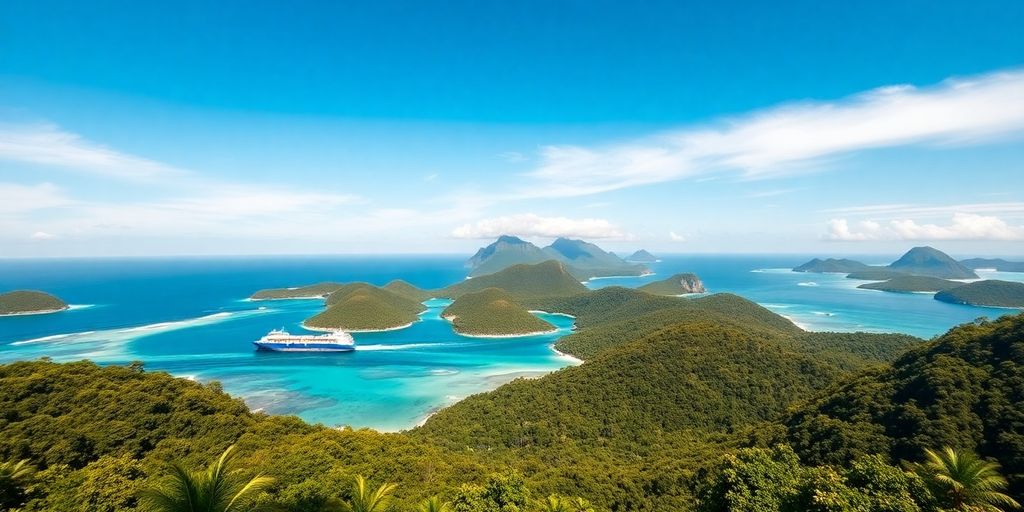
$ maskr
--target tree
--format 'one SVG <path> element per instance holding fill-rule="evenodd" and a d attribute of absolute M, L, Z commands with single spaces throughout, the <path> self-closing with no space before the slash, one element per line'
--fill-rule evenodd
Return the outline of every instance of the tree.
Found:
<path fill-rule="evenodd" d="M 360 475 L 355 478 L 352 491 L 352 495 L 348 501 L 344 503 L 342 510 L 346 512 L 383 512 L 387 509 L 392 498 L 392 493 L 398 485 L 387 482 L 371 492 L 364 477 Z"/>
<path fill-rule="evenodd" d="M 918 474 L 926 481 L 935 497 L 944 505 L 954 510 L 980 510 L 988 512 L 1000 512 L 1007 509 L 1019 508 L 1020 504 L 1003 492 L 1008 484 L 1006 480 L 1000 473 L 1000 467 L 997 463 L 985 461 L 970 451 L 958 451 L 949 447 L 937 451 L 925 449 L 926 461 L 915 466 Z"/>
<path fill-rule="evenodd" d="M 541 510 L 544 512 L 569 512 L 568 502 L 559 496 L 551 495 L 541 502 Z"/>
<path fill-rule="evenodd" d="M 35 472 L 34 468 L 25 460 L 0 462 L 0 510 L 16 509 L 24 504 L 27 494 L 26 489 Z"/>
<path fill-rule="evenodd" d="M 438 496 L 433 496 L 420 502 L 417 507 L 417 512 L 451 512 L 451 508 L 449 502 L 442 502 Z"/>
<path fill-rule="evenodd" d="M 255 498 L 275 482 L 272 478 L 260 475 L 247 479 L 241 474 L 240 470 L 233 468 L 234 446 L 229 446 L 217 461 L 204 471 L 190 471 L 179 464 L 172 465 L 170 479 L 163 486 L 145 491 L 142 496 L 142 502 L 145 508 L 154 512 L 254 512 L 261 509 Z"/>

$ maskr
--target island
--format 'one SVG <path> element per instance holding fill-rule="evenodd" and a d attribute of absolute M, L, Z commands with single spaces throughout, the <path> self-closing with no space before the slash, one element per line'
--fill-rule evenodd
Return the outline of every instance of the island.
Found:
<path fill-rule="evenodd" d="M 643 249 L 640 249 L 625 259 L 625 261 L 629 262 L 642 263 L 652 263 L 660 261 L 659 259 L 649 252 Z"/>
<path fill-rule="evenodd" d="M 343 286 L 342 284 L 331 282 L 323 282 L 316 284 L 298 287 L 265 289 L 261 290 L 254 293 L 250 296 L 250 300 L 273 300 L 296 299 L 324 298 Z"/>
<path fill-rule="evenodd" d="M 1014 262 L 996 258 L 972 258 L 959 261 L 962 265 L 973 270 L 990 269 L 1003 272 L 1024 272 L 1024 262 Z"/>
<path fill-rule="evenodd" d="M 999 280 L 984 280 L 958 286 L 954 288 L 937 293 L 934 298 L 944 302 L 982 306 L 1016 308 L 1024 308 L 1024 283 Z"/>
<path fill-rule="evenodd" d="M 392 330 L 407 327 L 419 319 L 418 315 L 426 309 L 420 302 L 389 290 L 364 283 L 351 283 L 342 286 L 328 296 L 326 301 L 327 309 L 305 321 L 302 326 L 310 330 L 330 331 L 339 329 L 351 332 L 358 332 Z"/>
<path fill-rule="evenodd" d="M 902 276 L 894 277 L 886 281 L 862 284 L 858 288 L 864 289 L 903 293 L 937 292 L 954 288 L 963 285 L 963 283 L 927 276 L 914 276 L 904 275 Z"/>
<path fill-rule="evenodd" d="M 578 280 L 586 280 L 596 277 L 623 276 L 637 276 L 646 274 L 651 271 L 642 264 L 628 262 L 594 244 L 581 240 L 558 238 L 549 246 L 542 248 L 512 235 L 502 235 L 494 242 L 480 249 L 465 263 L 470 270 L 469 277 L 476 277 L 491 274 L 519 264 L 535 264 L 547 261 L 556 261 L 564 264 L 568 272 Z"/>
<path fill-rule="evenodd" d="M 38 290 L 16 290 L 0 294 L 0 316 L 31 315 L 53 313 L 69 309 L 69 305 L 56 296 Z"/>
<path fill-rule="evenodd" d="M 872 267 L 861 262 L 849 259 L 839 259 L 833 258 L 823 259 L 815 258 L 807 262 L 792 269 L 796 272 L 821 273 L 848 273 L 867 270 L 871 269 Z"/>
<path fill-rule="evenodd" d="M 692 273 L 680 273 L 666 279 L 649 283 L 639 287 L 638 290 L 655 295 L 675 296 L 698 293 L 705 293 L 706 289 L 698 276 Z"/>
<path fill-rule="evenodd" d="M 452 322 L 454 330 L 460 334 L 468 336 L 491 337 L 516 337 L 550 333 L 557 331 L 556 327 L 531 313 L 514 299 L 511 294 L 501 289 L 493 287 L 462 295 L 442 312 L 442 317 Z"/>
<path fill-rule="evenodd" d="M 870 267 L 869 270 L 856 271 L 849 274 L 846 277 L 850 279 L 874 281 L 882 281 L 908 275 L 906 273 L 884 267 Z"/>
<path fill-rule="evenodd" d="M 521 264 L 510 267 L 496 273 L 465 280 L 447 287 L 437 292 L 438 296 L 456 299 L 464 294 L 481 291 L 488 288 L 501 288 L 517 300 L 576 295 L 586 293 L 588 289 L 570 274 L 565 264 L 552 260 L 532 265 Z"/>
<path fill-rule="evenodd" d="M 950 279 L 974 279 L 978 278 L 977 274 L 943 252 L 929 246 L 913 247 L 900 258 L 889 265 L 889 269 L 909 274 Z"/>

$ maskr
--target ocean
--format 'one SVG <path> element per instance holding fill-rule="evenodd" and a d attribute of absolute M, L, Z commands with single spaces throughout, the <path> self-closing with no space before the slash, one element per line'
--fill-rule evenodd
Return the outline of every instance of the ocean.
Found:
<path fill-rule="evenodd" d="M 577 362 L 553 351 L 551 345 L 572 330 L 572 319 L 559 315 L 540 315 L 560 328 L 557 333 L 519 338 L 471 338 L 457 335 L 439 314 L 448 302 L 431 299 L 421 321 L 406 329 L 376 333 L 353 333 L 359 347 L 355 353 L 337 354 L 256 352 L 251 342 L 275 327 L 301 333 L 300 321 L 322 310 L 322 300 L 248 301 L 247 297 L 258 289 L 309 284 L 322 281 L 362 281 L 380 285 L 398 277 L 424 288 L 438 288 L 465 278 L 464 256 L 247 257 L 30 260 L 0 260 L 0 290 L 37 289 L 53 293 L 73 305 L 72 310 L 48 315 L 0 317 L 0 363 L 49 357 L 57 361 L 93 360 L 104 365 L 142 361 L 146 368 L 204 381 L 219 380 L 226 391 L 245 400 L 252 408 L 274 414 L 295 414 L 310 422 L 391 431 L 412 428 L 438 409 L 467 396 L 492 389 L 515 378 L 539 376 Z M 753 300 L 809 330 L 899 332 L 929 338 L 965 321 L 1008 314 L 1014 310 L 946 304 L 926 294 L 899 294 L 857 289 L 858 282 L 840 275 L 796 273 L 788 270 L 813 256 L 789 255 L 669 256 L 651 265 L 654 276 L 594 279 L 586 284 L 592 288 L 616 285 L 633 287 L 680 272 L 696 272 L 710 292 L 732 292 Z M 1024 273 L 981 272 L 982 278 L 1024 281 Z M 882 255 L 864 262 L 891 262 L 897 255 Z"/>

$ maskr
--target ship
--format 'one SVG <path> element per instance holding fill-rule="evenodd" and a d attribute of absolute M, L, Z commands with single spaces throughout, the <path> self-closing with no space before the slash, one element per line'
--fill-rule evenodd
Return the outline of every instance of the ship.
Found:
<path fill-rule="evenodd" d="M 273 330 L 258 340 L 253 342 L 258 350 L 285 352 L 349 352 L 355 350 L 355 342 L 352 336 L 347 332 L 340 330 L 321 335 L 313 335 L 309 334 L 293 335 L 283 330 Z"/>

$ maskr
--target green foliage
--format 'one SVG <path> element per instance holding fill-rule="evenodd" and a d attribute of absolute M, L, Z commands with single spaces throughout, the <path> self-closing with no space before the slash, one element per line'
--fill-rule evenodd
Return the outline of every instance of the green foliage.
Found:
<path fill-rule="evenodd" d="M 393 293 L 403 296 L 416 302 L 421 302 L 433 297 L 433 292 L 421 289 L 403 280 L 396 279 L 387 283 L 383 288 Z"/>
<path fill-rule="evenodd" d="M 495 288 L 488 288 L 481 291 L 462 295 L 442 312 L 442 317 L 451 320 L 456 331 L 463 334 L 482 335 L 512 335 L 551 331 L 555 329 L 553 325 L 537 317 L 526 310 L 509 294 L 503 290 Z"/>
<path fill-rule="evenodd" d="M 695 274 L 689 273 L 676 274 L 666 279 L 653 282 L 643 285 L 637 289 L 647 293 L 658 295 L 662 295 L 675 296 L 692 293 L 704 293 L 705 289 L 702 282 Z"/>
<path fill-rule="evenodd" d="M 349 499 L 343 503 L 342 510 L 345 512 L 384 512 L 390 507 L 390 503 L 393 498 L 393 493 L 397 484 L 386 483 L 373 490 L 370 489 L 366 479 L 361 475 L 357 475 L 354 480 L 353 485 Z"/>
<path fill-rule="evenodd" d="M 859 285 L 858 288 L 902 293 L 923 292 L 936 292 L 953 288 L 962 285 L 963 283 L 948 280 L 935 277 L 921 276 L 898 276 L 883 282 L 869 283 Z"/>
<path fill-rule="evenodd" d="M 457 492 L 452 502 L 452 512 L 526 512 L 530 501 L 530 492 L 521 476 L 515 473 L 490 476 L 484 485 L 464 485 Z"/>
<path fill-rule="evenodd" d="M 846 277 L 850 279 L 873 281 L 883 281 L 906 276 L 906 273 L 898 270 L 889 269 L 884 267 L 874 267 L 867 270 L 856 271 L 849 273 Z"/>
<path fill-rule="evenodd" d="M 416 512 L 452 512 L 451 505 L 449 502 L 442 501 L 439 497 L 435 495 L 428 498 L 422 501 L 417 505 Z"/>
<path fill-rule="evenodd" d="M 806 461 L 817 464 L 840 464 L 866 454 L 885 453 L 895 460 L 917 460 L 930 446 L 958 446 L 998 460 L 1005 469 L 1014 494 L 1024 491 L 1024 314 L 959 326 L 933 341 L 911 349 L 895 361 L 891 367 L 868 371 L 831 390 L 793 413 L 785 421 L 788 440 Z"/>
<path fill-rule="evenodd" d="M 28 495 L 28 488 L 36 470 L 30 465 L 28 460 L 20 460 L 18 461 L 8 461 L 0 463 L 0 511 L 17 509 L 26 503 Z"/>
<path fill-rule="evenodd" d="M 426 309 L 420 302 L 398 293 L 364 283 L 350 283 L 343 286 L 329 295 L 326 302 L 328 306 L 326 310 L 308 319 L 304 323 L 309 327 L 325 329 L 365 330 L 389 329 L 403 326 L 418 320 L 418 315 Z"/>
<path fill-rule="evenodd" d="M 438 295 L 453 298 L 457 298 L 465 294 L 481 291 L 488 288 L 499 288 L 504 290 L 517 300 L 525 300 L 552 297 L 563 297 L 587 292 L 587 288 L 568 272 L 564 264 L 550 260 L 533 265 L 514 265 L 495 273 L 472 278 L 449 286 L 438 291 Z"/>
<path fill-rule="evenodd" d="M 1020 504 L 1002 492 L 1008 485 L 1007 481 L 999 474 L 999 464 L 982 460 L 970 451 L 958 451 L 948 447 L 938 451 L 926 450 L 926 462 L 914 466 L 942 505 L 953 510 L 980 510 L 992 512 L 1020 508 Z"/>
<path fill-rule="evenodd" d="M 946 302 L 984 306 L 1011 307 L 1024 307 L 1024 283 L 995 280 L 985 280 L 962 285 L 937 293 L 934 299 Z"/>
<path fill-rule="evenodd" d="M 171 465 L 171 475 L 163 485 L 148 490 L 142 494 L 142 500 L 146 509 L 152 512 L 253 512 L 265 507 L 258 506 L 257 497 L 275 481 L 271 478 L 260 475 L 249 478 L 243 476 L 242 471 L 234 466 L 234 445 L 225 450 L 218 460 L 204 471 L 191 471 L 179 464 Z M 373 512 L 359 510 L 355 512 Z"/>
<path fill-rule="evenodd" d="M 325 297 L 342 287 L 342 284 L 331 282 L 324 282 L 316 284 L 291 288 L 280 288 L 260 290 L 251 295 L 250 299 L 257 300 L 267 300 L 297 298 L 318 297 Z"/>
<path fill-rule="evenodd" d="M 17 290 L 4 293 L 0 293 L 0 315 L 34 312 L 54 311 L 67 309 L 68 305 L 62 300 L 50 294 L 44 292 L 32 290 Z"/>
<path fill-rule="evenodd" d="M 815 258 L 792 269 L 797 272 L 824 273 L 848 273 L 872 270 L 872 267 L 861 262 L 849 259 L 837 259 L 833 258 L 823 259 Z"/>

